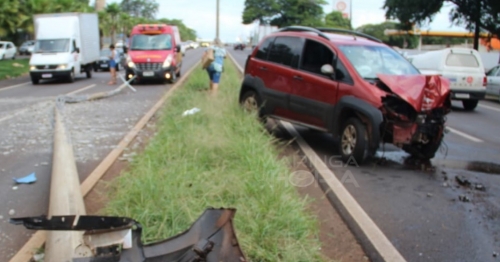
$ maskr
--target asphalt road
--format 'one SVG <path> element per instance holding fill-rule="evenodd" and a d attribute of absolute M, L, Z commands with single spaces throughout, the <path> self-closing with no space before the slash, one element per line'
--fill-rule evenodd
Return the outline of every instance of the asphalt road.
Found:
<path fill-rule="evenodd" d="M 447 125 L 451 131 L 445 136 L 443 149 L 432 161 L 433 167 L 429 169 L 405 161 L 407 154 L 401 150 L 390 145 L 380 148 L 374 161 L 362 167 L 353 167 L 340 164 L 334 141 L 329 135 L 316 132 L 300 127 L 296 127 L 299 132 L 317 153 L 322 161 L 326 163 L 357 201 L 407 261 L 499 261 L 492 254 L 500 252 L 500 162 L 500 141 L 497 134 L 500 129 L 500 103 L 492 101 L 481 101 L 477 109 L 472 112 L 462 111 L 460 103 L 453 103 L 454 107 L 447 119 Z M 473 183 L 479 183 L 485 186 L 486 192 L 458 185 L 455 176 L 463 176 Z M 250 49 L 242 51 L 229 50 L 239 65 L 243 68 Z M 459 196 L 466 196 L 471 202 L 461 202 Z M 349 225 L 354 223 L 352 218 L 344 217 Z"/>
<path fill-rule="evenodd" d="M 79 92 L 74 95 L 82 95 L 111 90 L 118 87 L 106 85 L 110 77 L 109 72 L 96 72 L 91 79 L 87 79 L 84 74 L 80 75 L 74 83 L 49 81 L 33 86 L 27 77 L 0 81 L 0 200 L 0 261 L 8 261 L 24 244 L 33 233 L 21 226 L 15 226 L 8 223 L 9 217 L 37 216 L 47 213 L 49 198 L 53 134 L 53 101 L 58 95 Z M 134 84 L 137 93 L 127 89 L 118 95 L 100 100 L 66 105 L 64 110 L 66 126 L 69 130 L 73 144 L 80 180 L 84 180 L 142 116 L 152 107 L 171 86 L 157 83 Z M 202 50 L 188 50 L 183 61 L 182 72 L 185 72 L 200 60 Z M 13 179 L 28 175 L 35 172 L 37 179 L 36 183 L 15 185 Z"/>

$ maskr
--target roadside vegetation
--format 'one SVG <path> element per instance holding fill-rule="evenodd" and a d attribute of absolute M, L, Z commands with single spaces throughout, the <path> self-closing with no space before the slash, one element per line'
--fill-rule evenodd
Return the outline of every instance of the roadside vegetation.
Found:
<path fill-rule="evenodd" d="M 0 80 L 7 79 L 15 77 L 20 76 L 29 72 L 29 67 L 28 63 L 29 61 L 28 59 L 24 59 L 12 60 L 8 59 L 10 60 L 0 60 Z"/>
<path fill-rule="evenodd" d="M 276 146 L 276 142 L 253 115 L 247 113 L 239 107 L 237 100 L 241 80 L 234 66 L 227 60 L 218 95 L 213 97 L 205 91 L 208 86 L 208 75 L 200 68 L 195 70 L 184 85 L 168 101 L 158 120 L 157 132 L 143 152 L 134 158 L 127 171 L 111 182 L 110 199 L 104 212 L 108 214 L 131 217 L 140 222 L 144 226 L 143 237 L 146 242 L 164 239 L 183 232 L 209 207 L 236 207 L 235 228 L 242 249 L 250 261 L 321 261 L 317 219 L 306 211 L 307 199 L 301 198 L 288 179 L 290 172 L 286 159 L 278 160 L 279 151 Z M 200 112 L 182 117 L 183 112 L 194 107 L 200 108 Z"/>

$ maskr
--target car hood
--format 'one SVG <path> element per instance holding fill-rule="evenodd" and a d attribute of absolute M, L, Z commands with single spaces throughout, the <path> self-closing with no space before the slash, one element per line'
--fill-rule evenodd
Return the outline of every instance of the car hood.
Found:
<path fill-rule="evenodd" d="M 163 63 L 166 59 L 168 55 L 172 53 L 172 51 L 170 50 L 162 50 L 158 51 L 129 51 L 128 54 L 131 60 L 135 63 L 142 63 L 146 62 L 157 63 Z"/>
<path fill-rule="evenodd" d="M 437 75 L 412 75 L 400 76 L 379 74 L 378 77 L 382 83 L 383 83 L 395 94 L 407 102 L 418 112 L 431 110 L 443 106 L 450 92 L 450 84 L 449 80 Z"/>
<path fill-rule="evenodd" d="M 109 58 L 108 56 L 102 56 L 98 59 L 101 60 L 105 61 L 110 59 Z"/>

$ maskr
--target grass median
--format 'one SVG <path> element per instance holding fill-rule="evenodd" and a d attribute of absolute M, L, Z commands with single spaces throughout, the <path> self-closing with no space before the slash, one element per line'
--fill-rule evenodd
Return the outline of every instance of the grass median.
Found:
<path fill-rule="evenodd" d="M 306 211 L 307 199 L 301 198 L 289 180 L 290 170 L 286 159 L 277 160 L 279 152 L 273 139 L 255 117 L 240 108 L 237 100 L 241 79 L 232 63 L 226 60 L 218 96 L 210 96 L 204 91 L 208 86 L 208 76 L 201 68 L 194 71 L 187 81 L 167 102 L 159 117 L 157 133 L 142 153 L 134 158 L 127 171 L 113 181 L 109 202 L 105 210 L 106 214 L 131 217 L 142 223 L 144 240 L 148 242 L 167 238 L 188 229 L 207 207 L 236 207 L 235 227 L 240 244 L 249 261 L 321 261 L 317 219 Z M 198 113 L 182 117 L 182 112 L 195 107 L 202 109 Z"/>
<path fill-rule="evenodd" d="M 10 60 L 0 60 L 0 80 L 12 78 L 20 76 L 28 73 L 29 71 L 29 59 L 22 59 L 14 60 L 8 59 Z"/>

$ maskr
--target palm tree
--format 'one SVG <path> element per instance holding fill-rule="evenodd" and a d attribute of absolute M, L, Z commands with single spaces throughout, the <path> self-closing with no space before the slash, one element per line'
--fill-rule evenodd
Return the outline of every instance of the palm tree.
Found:
<path fill-rule="evenodd" d="M 104 10 L 109 19 L 104 19 L 104 21 L 108 22 L 107 27 L 109 27 L 109 28 L 111 35 L 112 42 L 116 41 L 115 35 L 118 28 L 119 16 L 121 12 L 120 5 L 117 3 L 111 3 L 106 6 L 105 10 Z"/>

